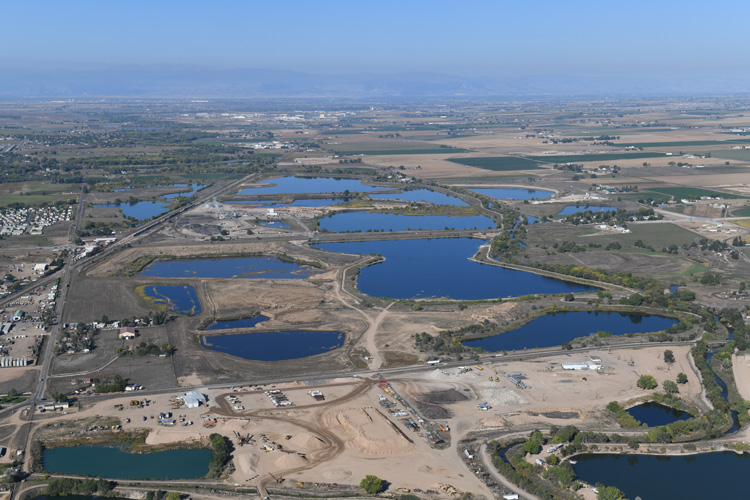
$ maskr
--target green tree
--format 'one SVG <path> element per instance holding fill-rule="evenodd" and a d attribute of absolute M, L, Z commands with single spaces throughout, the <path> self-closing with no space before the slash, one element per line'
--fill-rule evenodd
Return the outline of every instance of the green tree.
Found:
<path fill-rule="evenodd" d="M 677 384 L 673 381 L 669 380 L 665 380 L 662 385 L 663 389 L 668 393 L 673 394 L 680 392 L 679 391 Z"/>
<path fill-rule="evenodd" d="M 664 362 L 670 365 L 674 363 L 675 362 L 675 358 L 673 352 L 670 350 L 665 350 L 663 356 Z"/>
<path fill-rule="evenodd" d="M 383 480 L 374 475 L 367 475 L 360 483 L 360 487 L 364 490 L 369 494 L 376 494 L 381 492 L 385 490 L 385 485 Z"/>
<path fill-rule="evenodd" d="M 541 444 L 534 439 L 530 439 L 525 441 L 523 445 L 523 451 L 527 454 L 536 454 L 540 452 L 541 448 Z"/>
<path fill-rule="evenodd" d="M 676 380 L 678 384 L 683 384 L 687 383 L 688 379 L 686 374 L 682 372 L 680 372 L 677 376 Z"/>
<path fill-rule="evenodd" d="M 647 390 L 655 389 L 658 385 L 657 381 L 653 376 L 645 374 L 641 376 L 637 382 L 637 387 L 644 389 L 649 389 Z"/>
<path fill-rule="evenodd" d="M 624 493 L 617 488 L 612 486 L 598 486 L 597 489 L 598 489 L 597 498 L 599 500 L 626 500 Z"/>
<path fill-rule="evenodd" d="M 171 492 L 166 495 L 165 500 L 181 500 L 181 497 L 179 493 L 177 492 Z"/>

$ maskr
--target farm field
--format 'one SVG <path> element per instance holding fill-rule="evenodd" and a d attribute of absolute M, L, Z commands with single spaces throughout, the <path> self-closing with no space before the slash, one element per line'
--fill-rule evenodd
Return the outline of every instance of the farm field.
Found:
<path fill-rule="evenodd" d="M 478 157 L 476 158 L 455 158 L 449 159 L 449 161 L 465 165 L 493 171 L 535 170 L 542 169 L 537 162 L 526 158 L 516 157 Z"/>

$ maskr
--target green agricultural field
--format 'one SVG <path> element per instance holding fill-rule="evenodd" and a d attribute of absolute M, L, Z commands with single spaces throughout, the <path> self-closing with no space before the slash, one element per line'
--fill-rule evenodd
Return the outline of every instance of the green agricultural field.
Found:
<path fill-rule="evenodd" d="M 431 154 L 448 154 L 465 153 L 470 152 L 470 150 L 458 148 L 433 148 L 431 149 L 404 149 L 382 150 L 370 150 L 348 151 L 342 153 L 349 155 L 370 155 L 374 156 L 381 155 L 408 155 Z"/>
<path fill-rule="evenodd" d="M 648 190 L 652 192 L 673 196 L 677 200 L 685 198 L 698 198 L 704 196 L 709 196 L 713 197 L 720 196 L 726 199 L 736 199 L 743 198 L 742 196 L 710 190 L 700 188 L 688 187 L 660 187 L 658 188 L 649 188 Z"/>
<path fill-rule="evenodd" d="M 708 152 L 712 158 L 717 158 L 740 161 L 750 161 L 750 149 L 730 149 L 726 150 L 713 150 Z"/>
<path fill-rule="evenodd" d="M 497 171 L 535 170 L 542 169 L 536 161 L 521 157 L 483 157 L 481 158 L 457 158 L 449 159 L 449 161 L 460 164 L 488 170 Z"/>
<path fill-rule="evenodd" d="M 745 144 L 750 144 L 750 139 L 738 139 L 736 140 L 719 141 L 709 140 L 683 141 L 649 142 L 636 143 L 618 144 L 624 146 L 631 146 L 644 148 L 659 147 L 676 147 L 707 146 L 715 146 Z"/>
<path fill-rule="evenodd" d="M 666 153 L 651 152 L 624 153 L 606 153 L 586 155 L 564 155 L 542 156 L 529 156 L 526 158 L 543 163 L 547 163 L 551 164 L 560 163 L 579 163 L 596 161 L 597 162 L 604 162 L 629 159 L 639 159 L 661 157 L 666 157 Z"/>
<path fill-rule="evenodd" d="M 42 203 L 53 204 L 58 201 L 65 202 L 72 200 L 77 200 L 78 196 L 77 194 L 32 194 L 28 195 L 16 194 L 3 194 L 0 198 L 0 206 L 7 206 L 14 203 L 20 203 L 26 205 L 41 205 Z"/>
<path fill-rule="evenodd" d="M 750 207 L 741 207 L 743 208 L 736 209 L 731 212 L 731 215 L 735 217 L 750 217 Z"/>

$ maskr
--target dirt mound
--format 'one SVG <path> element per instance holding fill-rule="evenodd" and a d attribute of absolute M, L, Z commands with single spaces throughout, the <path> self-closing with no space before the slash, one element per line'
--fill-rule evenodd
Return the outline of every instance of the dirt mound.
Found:
<path fill-rule="evenodd" d="M 467 401 L 470 397 L 463 393 L 454 389 L 449 389 L 447 390 L 435 391 L 428 393 L 423 396 L 423 400 L 428 403 L 437 404 L 448 404 L 458 402 Z"/>
<path fill-rule="evenodd" d="M 275 459 L 274 464 L 277 467 L 281 469 L 290 469 L 304 466 L 309 462 L 297 454 L 285 453 L 281 453 L 279 457 Z"/>
<path fill-rule="evenodd" d="M 294 435 L 289 441 L 289 447 L 302 452 L 308 452 L 320 450 L 326 447 L 325 443 L 317 437 L 311 434 L 305 432 Z"/>

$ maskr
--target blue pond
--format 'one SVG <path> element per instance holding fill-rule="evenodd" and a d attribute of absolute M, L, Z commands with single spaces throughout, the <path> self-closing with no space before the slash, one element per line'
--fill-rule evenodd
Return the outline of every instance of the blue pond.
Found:
<path fill-rule="evenodd" d="M 395 231 L 418 230 L 441 230 L 446 228 L 455 229 L 489 229 L 497 226 L 491 218 L 483 216 L 415 216 L 387 213 L 376 213 L 360 211 L 338 213 L 332 216 L 319 219 L 321 229 L 336 232 L 365 231 Z"/>
<path fill-rule="evenodd" d="M 259 204 L 265 207 L 322 207 L 327 206 L 344 201 L 343 199 L 325 198 L 320 198 L 318 199 L 297 199 L 290 203 L 280 203 L 276 201 L 256 200 L 250 200 L 230 201 L 226 203 L 243 204 Z"/>
<path fill-rule="evenodd" d="M 617 207 L 605 206 L 567 206 L 556 215 L 570 215 L 582 212 L 588 211 L 596 213 L 601 212 L 617 211 Z"/>
<path fill-rule="evenodd" d="M 544 190 L 539 190 L 523 188 L 470 188 L 470 191 L 497 199 L 539 199 L 548 198 L 552 196 L 555 192 Z"/>
<path fill-rule="evenodd" d="M 258 315 L 253 317 L 233 320 L 219 321 L 215 321 L 208 325 L 204 330 L 221 330 L 230 329 L 251 328 L 258 324 L 269 320 L 268 316 Z"/>
<path fill-rule="evenodd" d="M 201 260 L 178 260 L 157 262 L 146 267 L 138 276 L 145 276 L 179 278 L 186 277 L 209 278 L 269 278 L 302 279 L 307 277 L 313 272 L 312 268 L 292 263 L 286 263 L 272 257 L 247 257 L 245 258 L 209 259 Z"/>
<path fill-rule="evenodd" d="M 384 262 L 363 268 L 357 281 L 358 287 L 364 294 L 402 299 L 409 298 L 447 297 L 454 299 L 473 300 L 523 295 L 537 293 L 557 293 L 591 291 L 595 288 L 546 277 L 531 273 L 482 264 L 469 260 L 477 251 L 482 242 L 468 238 L 452 238 L 448 239 L 429 239 L 324 243 L 316 245 L 324 250 L 354 254 L 379 254 L 386 258 Z"/>
<path fill-rule="evenodd" d="M 276 361 L 294 359 L 311 356 L 327 352 L 342 346 L 346 336 L 339 332 L 331 331 L 277 331 L 246 334 L 202 336 L 202 346 L 208 349 L 229 354 L 250 360 L 267 361 Z"/>
<path fill-rule="evenodd" d="M 154 303 L 168 305 L 169 310 L 182 314 L 186 314 L 195 315 L 200 313 L 202 309 L 194 288 L 192 285 L 149 285 L 144 288 L 144 292 L 147 297 L 155 298 Z"/>
<path fill-rule="evenodd" d="M 417 189 L 394 194 L 369 194 L 370 198 L 375 199 L 383 199 L 422 202 L 426 202 L 438 205 L 467 206 L 470 205 L 459 198 L 434 191 L 426 189 Z"/>
<path fill-rule="evenodd" d="M 147 220 L 158 216 L 168 211 L 169 209 L 169 204 L 164 202 L 154 201 L 140 201 L 133 204 L 126 202 L 118 204 L 113 203 L 107 204 L 98 204 L 94 207 L 119 207 L 125 216 L 134 218 L 140 221 Z"/>
<path fill-rule="evenodd" d="M 627 410 L 634 418 L 642 423 L 652 427 L 667 425 L 675 421 L 686 420 L 690 418 L 690 414 L 686 412 L 653 402 L 647 402 L 642 404 L 632 407 Z"/>
<path fill-rule="evenodd" d="M 666 317 L 604 312 L 569 312 L 541 316 L 516 329 L 490 337 L 465 341 L 464 345 L 489 351 L 517 350 L 525 348 L 538 348 L 554 346 L 601 331 L 605 331 L 613 335 L 621 335 L 627 333 L 646 333 L 664 330 L 677 322 L 673 319 Z"/>
<path fill-rule="evenodd" d="M 750 467 L 750 455 L 731 452 L 723 452 L 683 456 L 658 456 L 640 455 L 588 454 L 575 457 L 578 463 L 572 467 L 578 476 L 591 484 L 601 483 L 608 486 L 617 486 L 630 500 L 640 496 L 643 500 L 673 500 L 723 498 L 732 499 L 747 498 L 747 484 L 741 479 Z"/>
<path fill-rule="evenodd" d="M 212 451 L 207 449 L 182 449 L 148 453 L 128 453 L 119 447 L 99 446 L 78 446 L 47 449 L 43 451 L 43 466 L 45 471 L 60 474 L 88 475 L 94 477 L 101 477 L 117 479 L 196 479 L 204 476 L 210 471 L 208 466 Z"/>
<path fill-rule="evenodd" d="M 263 184 L 269 184 L 268 187 L 252 188 L 246 188 L 237 193 L 239 195 L 253 195 L 268 194 L 291 193 L 324 193 L 333 192 L 340 193 L 345 191 L 356 192 L 363 192 L 383 190 L 390 188 L 369 186 L 364 184 L 359 179 L 340 179 L 320 177 L 315 178 L 293 177 L 282 177 L 284 178 L 271 179 L 263 182 Z"/>
<path fill-rule="evenodd" d="M 527 218 L 528 224 L 541 223 L 545 223 L 541 219 L 527 214 L 521 214 L 523 215 Z"/>
<path fill-rule="evenodd" d="M 166 200 L 171 200 L 178 197 L 189 197 L 196 193 L 200 189 L 205 186 L 198 184 L 190 184 L 190 192 L 180 192 L 167 194 L 163 196 Z M 168 187 L 174 187 L 183 188 L 188 187 L 188 184 L 176 184 Z"/>
<path fill-rule="evenodd" d="M 290 226 L 286 224 L 279 221 L 263 221 L 258 223 L 260 224 L 258 225 L 280 229 L 289 229 Z"/>

